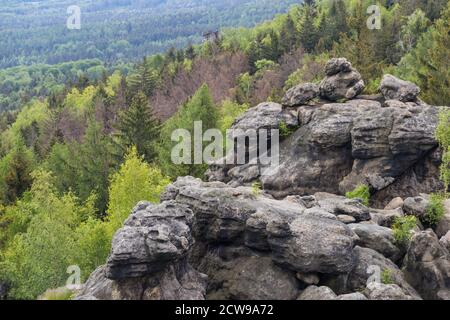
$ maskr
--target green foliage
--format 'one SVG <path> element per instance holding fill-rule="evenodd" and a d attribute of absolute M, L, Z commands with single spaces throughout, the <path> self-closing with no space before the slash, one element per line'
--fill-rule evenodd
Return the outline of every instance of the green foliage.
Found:
<path fill-rule="evenodd" d="M 392 273 L 393 272 L 389 269 L 384 269 L 381 275 L 381 282 L 386 285 L 393 284 Z"/>
<path fill-rule="evenodd" d="M 239 104 L 229 100 L 225 100 L 219 110 L 218 126 L 221 131 L 225 135 L 227 130 L 230 129 L 234 121 L 241 115 L 248 110 L 248 104 Z"/>
<path fill-rule="evenodd" d="M 444 203 L 445 198 L 443 195 L 439 194 L 431 194 L 430 197 L 430 201 L 426 213 L 424 217 L 424 222 L 430 226 L 436 226 L 441 220 L 445 214 L 445 210 Z"/>
<path fill-rule="evenodd" d="M 392 228 L 394 237 L 397 243 L 401 245 L 407 245 L 409 242 L 412 236 L 412 231 L 417 225 L 417 218 L 414 216 L 404 216 L 406 217 L 401 217 L 397 218 Z"/>
<path fill-rule="evenodd" d="M 127 155 L 124 162 L 117 173 L 112 176 L 109 192 L 110 198 L 108 208 L 108 220 L 113 233 L 119 228 L 128 216 L 134 206 L 141 200 L 146 200 L 154 203 L 158 203 L 160 194 L 163 190 L 171 181 L 162 174 L 160 170 L 145 163 L 143 158 L 138 155 L 136 148 L 132 147 Z"/>
<path fill-rule="evenodd" d="M 446 9 L 443 13 L 442 18 L 437 20 L 433 26 L 419 39 L 415 48 L 402 58 L 396 71 L 396 75 L 419 85 L 422 91 L 421 95 L 423 99 L 429 103 L 437 105 L 446 105 L 450 99 L 450 63 L 448 58 L 450 55 L 450 1 Z"/>
<path fill-rule="evenodd" d="M 443 151 L 442 162 L 440 170 L 441 174 L 441 178 L 444 184 L 445 193 L 450 186 L 450 110 L 447 108 L 443 108 L 440 113 L 438 125 L 436 133 L 436 136 Z"/>
<path fill-rule="evenodd" d="M 352 191 L 346 193 L 346 197 L 350 199 L 357 199 L 362 200 L 363 204 L 367 206 L 368 204 L 369 206 L 370 198 L 370 190 L 368 186 L 366 185 L 359 185 Z"/>
<path fill-rule="evenodd" d="M 286 138 L 293 134 L 297 129 L 297 127 L 288 127 L 286 123 L 283 121 L 282 121 L 279 126 L 279 134 L 281 139 Z"/>
<path fill-rule="evenodd" d="M 261 182 L 257 181 L 252 184 L 252 192 L 253 196 L 257 197 L 261 194 L 262 188 Z"/>
<path fill-rule="evenodd" d="M 156 156 L 156 146 L 159 137 L 160 125 L 158 121 L 154 118 L 152 110 L 148 103 L 147 97 L 140 91 L 133 99 L 130 107 L 126 110 L 119 114 L 119 118 L 116 124 L 116 142 L 122 155 L 131 147 L 135 146 L 139 154 L 145 157 L 147 162 L 152 162 Z"/>
<path fill-rule="evenodd" d="M 61 288 L 52 289 L 48 289 L 45 293 L 38 297 L 38 300 L 60 301 L 71 300 L 74 295 L 74 292 L 70 290 L 65 287 L 59 287 Z"/>
<path fill-rule="evenodd" d="M 214 128 L 218 128 L 218 120 L 219 114 L 217 108 L 214 103 L 207 85 L 202 85 L 192 98 L 183 106 L 179 110 L 175 115 L 164 123 L 161 133 L 161 143 L 159 147 L 159 164 L 164 174 L 172 178 L 189 175 L 197 177 L 202 177 L 207 168 L 207 164 L 194 164 L 194 122 L 202 122 L 202 130 L 201 135 L 203 138 L 203 133 L 209 129 Z M 188 132 L 191 138 L 191 151 L 190 163 L 184 164 L 174 164 L 172 160 L 172 150 L 179 142 L 172 141 L 172 135 L 175 131 L 180 129 Z M 206 147 L 204 142 L 203 147 Z M 184 151 L 189 152 L 189 150 Z"/>

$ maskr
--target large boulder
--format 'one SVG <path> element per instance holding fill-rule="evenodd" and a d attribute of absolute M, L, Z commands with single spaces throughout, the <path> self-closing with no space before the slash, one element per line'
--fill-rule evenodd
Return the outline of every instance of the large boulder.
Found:
<path fill-rule="evenodd" d="M 438 121 L 439 108 L 411 103 L 393 107 L 384 107 L 378 101 L 357 99 L 341 103 L 331 103 L 314 106 L 302 106 L 298 108 L 298 122 L 300 128 L 279 144 L 279 166 L 273 174 L 260 175 L 265 166 L 259 165 L 233 165 L 229 168 L 211 169 L 208 173 L 210 180 L 218 180 L 235 185 L 248 185 L 259 179 L 262 183 L 265 190 L 277 198 L 283 198 L 288 195 L 301 195 L 325 192 L 340 194 L 350 191 L 363 184 L 368 185 L 371 190 L 373 203 L 378 207 L 384 208 L 393 197 L 407 198 L 413 194 L 430 193 L 443 188 L 439 178 L 440 155 L 435 133 Z M 258 117 L 248 113 L 236 121 L 235 128 L 250 128 Z M 274 120 L 271 127 L 275 127 L 279 120 Z M 292 109 L 285 109 L 291 115 Z M 256 128 L 262 126 L 256 123 Z"/>
<path fill-rule="evenodd" d="M 312 300 L 316 301 L 323 300 L 337 300 L 337 295 L 329 288 L 324 286 L 320 287 L 314 286 L 309 286 L 301 293 L 297 300 Z"/>
<path fill-rule="evenodd" d="M 123 228 L 119 229 L 115 235 L 113 240 L 111 253 L 107 261 L 106 272 L 108 278 L 115 280 L 125 278 L 131 278 L 144 276 L 156 272 L 164 270 L 168 265 L 184 258 L 187 254 L 193 242 L 190 229 L 193 222 L 193 214 L 191 210 L 174 202 L 166 202 L 158 206 L 146 208 L 131 215 L 124 224 Z"/>
<path fill-rule="evenodd" d="M 371 249 L 357 246 L 354 251 L 356 255 L 356 263 L 354 268 L 347 276 L 344 283 L 345 287 L 341 287 L 337 292 L 341 290 L 348 292 L 352 292 L 365 290 L 365 289 L 372 279 L 376 282 L 381 283 L 383 274 L 385 274 L 389 276 L 391 284 L 394 284 L 401 288 L 404 294 L 412 297 L 415 299 L 420 299 L 420 297 L 416 290 L 407 282 L 401 270 L 390 260 L 386 258 L 381 254 Z"/>
<path fill-rule="evenodd" d="M 404 252 L 396 245 L 396 241 L 394 237 L 393 232 L 391 229 L 374 224 L 350 224 L 349 226 L 352 231 L 355 232 L 358 237 L 356 244 L 360 246 L 372 249 L 382 254 L 387 258 L 395 262 L 399 262 L 403 258 Z"/>
<path fill-rule="evenodd" d="M 425 299 L 450 299 L 450 254 L 448 250 L 441 245 L 435 233 L 431 230 L 428 230 L 415 234 L 412 239 L 406 256 L 404 262 L 404 271 L 406 278 Z"/>
<path fill-rule="evenodd" d="M 301 106 L 307 103 L 315 98 L 319 96 L 319 89 L 318 85 L 311 83 L 304 83 L 306 84 L 301 84 L 294 87 L 288 90 L 282 100 L 283 106 L 288 107 L 296 107 Z"/>
<path fill-rule="evenodd" d="M 122 228 L 118 230 L 113 240 L 111 252 L 106 265 L 98 269 L 93 273 L 85 284 L 77 299 L 82 300 L 90 300 L 94 299 L 107 300 L 165 300 L 184 299 L 195 300 L 204 299 L 206 294 L 207 276 L 193 269 L 187 261 L 187 255 L 193 244 L 191 229 L 193 221 L 193 214 L 190 209 L 172 201 L 168 201 L 156 206 L 145 203 L 138 204 Z"/>
<path fill-rule="evenodd" d="M 420 93 L 420 88 L 414 84 L 410 82 L 399 79 L 394 76 L 388 74 L 384 76 L 381 82 L 380 89 L 386 100 L 397 100 L 403 102 L 412 102 L 416 101 L 418 96 Z"/>
<path fill-rule="evenodd" d="M 170 188 L 175 201 L 190 208 L 195 214 L 194 234 L 196 239 L 212 245 L 222 244 L 235 245 L 242 245 L 253 250 L 268 252 L 275 262 L 295 272 L 345 273 L 353 268 L 354 258 L 352 250 L 354 245 L 354 234 L 346 225 L 335 220 L 307 213 L 307 209 L 304 205 L 287 200 L 280 201 L 263 196 L 255 196 L 251 188 L 240 187 L 234 188 L 222 183 L 205 183 L 192 178 L 182 178 L 173 184 Z M 174 187 L 177 191 L 173 192 Z"/>
<path fill-rule="evenodd" d="M 395 301 L 404 300 L 415 300 L 413 297 L 405 293 L 398 285 L 394 284 L 385 284 L 377 282 L 372 282 L 368 284 L 368 285 L 365 291 L 370 301 L 371 300 L 397 300 Z"/>
<path fill-rule="evenodd" d="M 336 59 L 332 59 L 326 64 L 325 71 L 326 76 L 322 81 L 319 88 L 321 97 L 333 101 L 337 101 L 343 99 L 351 99 L 359 95 L 365 88 L 364 82 L 359 72 L 352 68 L 351 63 L 344 58 L 338 58 Z"/>

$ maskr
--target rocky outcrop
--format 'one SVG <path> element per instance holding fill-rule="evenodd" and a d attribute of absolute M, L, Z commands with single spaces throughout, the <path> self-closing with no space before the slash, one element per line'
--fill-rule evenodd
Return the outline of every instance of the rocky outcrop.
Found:
<path fill-rule="evenodd" d="M 417 290 L 425 299 L 439 299 L 446 300 L 450 299 L 450 253 L 439 241 L 435 233 L 431 230 L 426 230 L 415 235 L 412 240 L 404 262 L 404 267 L 406 278 Z"/>
<path fill-rule="evenodd" d="M 297 107 L 306 104 L 319 96 L 319 86 L 315 84 L 311 83 L 306 83 L 294 87 L 288 90 L 285 95 L 282 101 L 283 106 L 288 107 Z"/>
<path fill-rule="evenodd" d="M 207 173 L 208 182 L 190 177 L 180 177 L 161 194 L 161 204 L 139 203 L 114 238 L 110 255 L 105 265 L 97 269 L 85 284 L 77 299 L 149 299 L 326 300 L 397 300 L 450 299 L 450 258 L 447 220 L 443 220 L 439 230 L 440 241 L 433 231 L 417 226 L 410 244 L 398 243 L 393 227 L 397 219 L 409 215 L 424 216 L 428 206 L 427 193 L 441 188 L 438 175 L 440 152 L 434 133 L 437 124 L 439 108 L 421 103 L 413 85 L 389 76 L 382 81 L 380 96 L 359 96 L 364 86 L 359 74 L 346 59 L 333 59 L 326 66 L 326 77 L 319 86 L 312 84 L 301 85 L 289 90 L 282 104 L 264 103 L 249 110 L 235 121 L 232 129 L 239 129 L 237 138 L 246 132 L 276 129 L 283 125 L 294 132 L 280 142 L 280 164 L 272 175 L 262 174 L 266 168 L 260 162 L 234 165 L 211 164 Z M 347 199 L 342 194 L 362 184 L 369 186 L 375 208 L 370 208 L 358 199 Z M 256 146 L 247 146 L 246 152 L 274 138 L 269 134 L 266 141 L 259 140 Z M 262 190 L 252 185 L 256 181 L 262 182 Z"/>
<path fill-rule="evenodd" d="M 321 97 L 332 101 L 337 101 L 343 99 L 352 99 L 359 95 L 364 89 L 365 85 L 359 72 L 354 69 L 349 61 L 344 58 L 335 58 L 337 59 L 332 59 L 325 65 L 325 72 L 326 76 L 320 84 L 319 88 Z"/>
<path fill-rule="evenodd" d="M 417 101 L 418 96 L 420 92 L 420 88 L 414 84 L 410 82 L 399 79 L 391 75 L 386 75 L 382 78 L 380 89 L 386 100 L 397 100 L 403 102 L 413 102 Z"/>
<path fill-rule="evenodd" d="M 111 253 L 106 264 L 95 271 L 88 280 L 77 298 L 81 300 L 101 299 L 134 300 L 204 299 L 206 292 L 206 282 L 207 276 L 193 269 L 187 261 L 187 256 L 193 244 L 191 229 L 193 221 L 193 214 L 190 209 L 177 203 L 168 201 L 157 206 L 141 203 L 136 207 L 121 229 L 114 236 Z"/>
<path fill-rule="evenodd" d="M 382 209 L 395 197 L 405 198 L 423 193 L 429 193 L 443 189 L 439 177 L 439 169 L 441 154 L 435 136 L 438 121 L 439 107 L 430 106 L 418 100 L 412 85 L 388 75 L 380 88 L 384 95 L 380 97 L 360 96 L 343 94 L 339 88 L 331 85 L 329 94 L 322 94 L 322 99 L 308 106 L 308 101 L 314 94 L 302 94 L 309 90 L 310 84 L 294 88 L 285 96 L 284 103 L 291 108 L 270 107 L 271 119 L 282 119 L 288 112 L 290 120 L 293 113 L 297 114 L 298 121 L 285 121 L 292 128 L 298 127 L 292 135 L 282 141 L 279 147 L 280 162 L 278 168 L 272 175 L 261 175 L 264 165 L 252 165 L 212 166 L 207 174 L 210 181 L 223 181 L 233 186 L 250 185 L 253 181 L 260 180 L 265 190 L 277 198 L 283 198 L 288 195 L 304 195 L 324 192 L 343 194 L 362 184 L 368 185 L 371 189 L 373 205 Z M 266 112 L 261 105 L 249 110 L 233 124 L 233 129 L 250 128 L 275 127 L 279 120 L 272 120 L 270 126 L 258 119 L 264 118 Z M 360 78 L 357 73 L 345 59 L 334 59 L 327 64 L 326 71 L 327 77 L 321 87 L 330 81 L 328 77 L 339 77 L 343 75 L 354 74 L 352 84 Z M 348 95 L 339 103 L 326 101 L 326 99 L 336 101 L 334 95 L 341 97 Z M 294 102 L 297 91 L 300 98 Z M 297 106 L 304 100 L 304 105 Z M 346 84 L 344 90 L 349 90 Z"/>

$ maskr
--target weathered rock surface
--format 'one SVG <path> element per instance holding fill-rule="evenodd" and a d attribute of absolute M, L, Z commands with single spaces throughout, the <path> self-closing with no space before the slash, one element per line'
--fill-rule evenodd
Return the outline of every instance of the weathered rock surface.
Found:
<path fill-rule="evenodd" d="M 352 231 L 355 232 L 359 239 L 356 242 L 356 244 L 362 247 L 373 249 L 394 262 L 398 262 L 399 260 L 403 258 L 404 252 L 396 245 L 394 236 L 392 230 L 388 228 L 379 226 L 375 224 L 350 224 L 349 226 Z"/>
<path fill-rule="evenodd" d="M 359 95 L 364 90 L 365 86 L 361 76 L 351 65 L 351 63 L 344 58 L 338 58 L 336 59 L 332 59 L 326 64 L 325 71 L 326 77 L 322 81 L 319 88 L 321 97 L 333 101 L 337 101 L 341 99 L 351 99 Z"/>
<path fill-rule="evenodd" d="M 450 230 L 450 199 L 448 199 L 444 201 L 444 215 L 437 225 L 436 226 L 435 231 L 438 237 L 442 237 L 446 235 Z"/>
<path fill-rule="evenodd" d="M 316 300 L 314 301 L 323 300 L 337 300 L 337 296 L 330 288 L 322 286 L 322 287 L 313 286 L 309 286 L 302 292 L 298 298 L 298 300 Z"/>
<path fill-rule="evenodd" d="M 420 88 L 414 84 L 410 82 L 399 79 L 391 75 L 385 75 L 382 80 L 381 84 L 380 89 L 386 100 L 397 100 L 403 102 L 415 102 L 420 92 Z"/>
<path fill-rule="evenodd" d="M 445 247 L 441 245 L 435 233 L 431 230 L 427 230 L 416 234 L 412 239 L 411 243 L 404 262 L 404 271 L 407 279 L 425 299 L 447 299 L 450 295 L 450 253 Z"/>
<path fill-rule="evenodd" d="M 145 203 L 138 204 L 122 228 L 118 230 L 113 240 L 111 253 L 105 266 L 98 268 L 87 281 L 77 299 L 84 300 L 100 299 L 105 300 L 161 300 L 182 299 L 195 300 L 204 299 L 206 294 L 207 276 L 193 269 L 187 261 L 187 255 L 193 244 L 191 229 L 193 221 L 193 214 L 191 210 L 177 203 L 169 201 L 156 206 Z"/>
<path fill-rule="evenodd" d="M 311 83 L 306 83 L 294 87 L 287 91 L 282 101 L 283 106 L 288 107 L 297 107 L 306 104 L 310 101 L 319 96 L 319 89 L 318 85 Z"/>
<path fill-rule="evenodd" d="M 370 301 L 371 300 L 416 300 L 412 296 L 405 294 L 404 290 L 401 289 L 398 285 L 394 284 L 385 284 L 377 282 L 372 282 L 367 286 L 366 293 Z"/>

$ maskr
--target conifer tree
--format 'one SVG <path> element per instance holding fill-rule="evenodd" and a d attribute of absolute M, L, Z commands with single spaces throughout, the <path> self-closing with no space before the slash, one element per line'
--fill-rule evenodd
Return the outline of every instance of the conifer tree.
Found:
<path fill-rule="evenodd" d="M 119 148 L 120 155 L 123 156 L 131 146 L 136 146 L 138 154 L 145 157 L 146 162 L 151 162 L 155 159 L 156 153 L 156 143 L 159 137 L 160 125 L 159 121 L 154 117 L 152 109 L 149 105 L 148 100 L 144 93 L 140 92 L 133 99 L 130 107 L 122 112 L 119 117 L 115 126 L 116 130 L 116 142 Z"/>

